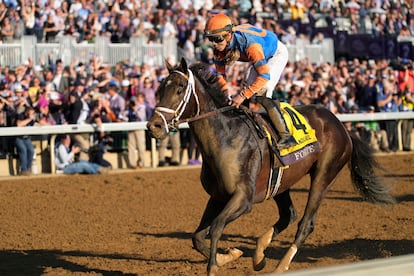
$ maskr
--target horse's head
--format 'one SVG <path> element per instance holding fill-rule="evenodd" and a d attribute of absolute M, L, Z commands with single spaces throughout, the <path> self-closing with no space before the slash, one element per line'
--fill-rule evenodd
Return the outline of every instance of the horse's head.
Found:
<path fill-rule="evenodd" d="M 198 115 L 200 107 L 198 97 L 195 90 L 195 82 L 193 74 L 189 69 L 186 62 L 183 58 L 180 63 L 175 68 L 166 62 L 167 69 L 169 70 L 169 76 L 162 81 L 157 91 L 159 101 L 155 109 L 154 114 L 147 123 L 147 127 L 153 137 L 159 139 L 164 139 L 171 130 L 176 130 L 181 119 L 182 119 Z"/>

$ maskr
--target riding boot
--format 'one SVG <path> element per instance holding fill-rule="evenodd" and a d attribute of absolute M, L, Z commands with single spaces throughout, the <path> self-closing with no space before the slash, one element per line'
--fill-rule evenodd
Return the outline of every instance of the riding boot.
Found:
<path fill-rule="evenodd" d="M 266 111 L 273 125 L 276 129 L 278 133 L 280 138 L 277 144 L 279 150 L 291 147 L 297 145 L 297 143 L 288 130 L 286 123 L 280 110 L 279 103 L 265 97 L 259 96 L 256 101 L 260 102 L 263 107 Z"/>

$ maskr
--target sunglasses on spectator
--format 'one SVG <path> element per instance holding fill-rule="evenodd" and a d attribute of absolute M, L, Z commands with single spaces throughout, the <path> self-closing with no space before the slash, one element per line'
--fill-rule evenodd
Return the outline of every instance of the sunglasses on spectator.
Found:
<path fill-rule="evenodd" d="M 210 42 L 221 43 L 223 40 L 224 42 L 224 37 L 222 36 L 209 36 L 208 39 Z"/>

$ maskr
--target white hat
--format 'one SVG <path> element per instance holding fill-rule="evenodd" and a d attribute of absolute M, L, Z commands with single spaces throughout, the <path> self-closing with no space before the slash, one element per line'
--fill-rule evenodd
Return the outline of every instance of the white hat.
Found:
<path fill-rule="evenodd" d="M 55 91 L 51 91 L 53 92 L 50 92 L 49 96 L 50 100 L 59 100 L 60 98 L 59 93 Z"/>
<path fill-rule="evenodd" d="M 122 79 L 121 85 L 124 87 L 131 85 L 130 84 L 129 80 L 125 79 L 123 81 Z"/>
<path fill-rule="evenodd" d="M 43 71 L 43 67 L 40 65 L 35 65 L 34 68 L 35 71 Z"/>
<path fill-rule="evenodd" d="M 15 84 L 14 87 L 14 91 L 17 92 L 23 92 L 24 91 L 22 86 L 19 84 Z"/>

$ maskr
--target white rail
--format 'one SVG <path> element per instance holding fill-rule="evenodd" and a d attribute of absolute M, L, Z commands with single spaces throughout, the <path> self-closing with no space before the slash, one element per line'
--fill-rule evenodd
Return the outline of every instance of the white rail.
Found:
<path fill-rule="evenodd" d="M 67 125 L 45 126 L 19 127 L 6 127 L 0 128 L 0 137 L 5 137 L 27 135 L 50 135 L 50 148 L 54 149 L 56 136 L 60 134 L 87 133 L 92 133 L 96 131 L 96 126 L 87 124 L 83 125 Z M 408 119 L 414 119 L 414 112 L 391 112 L 389 113 L 340 114 L 337 115 L 338 119 L 343 122 L 368 121 L 395 120 L 399 121 L 398 127 L 399 147 L 401 150 L 401 120 Z M 106 132 L 128 131 L 135 130 L 146 130 L 146 122 L 133 122 L 127 123 L 103 123 L 103 130 Z M 151 145 L 152 166 L 155 167 L 156 141 L 152 138 Z M 55 150 L 50 150 L 50 160 L 52 173 L 54 173 L 54 167 L 54 151 Z M 182 124 L 179 128 L 188 128 L 188 124 Z"/>
<path fill-rule="evenodd" d="M 408 255 L 394 256 L 394 257 L 370 260 L 363 261 L 356 263 L 343 264 L 311 269 L 301 270 L 283 273 L 287 276 L 329 276 L 333 275 L 338 276 L 369 276 L 373 275 L 378 276 L 387 276 L 391 275 L 398 276 L 407 276 L 414 275 L 414 254 L 410 254 Z M 266 274 L 269 276 L 276 276 L 276 274 Z"/>

